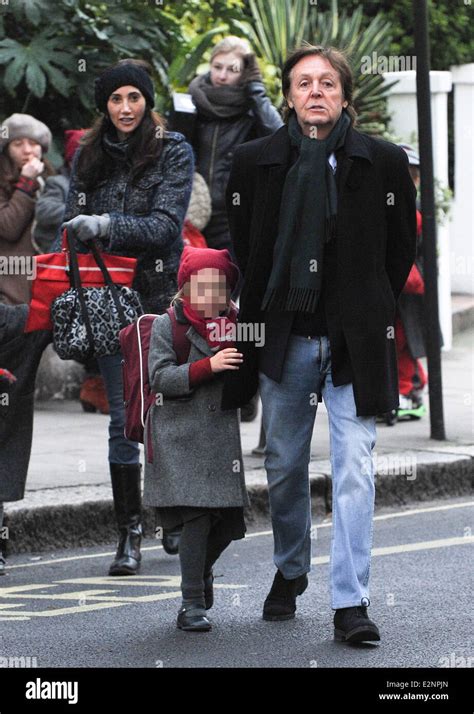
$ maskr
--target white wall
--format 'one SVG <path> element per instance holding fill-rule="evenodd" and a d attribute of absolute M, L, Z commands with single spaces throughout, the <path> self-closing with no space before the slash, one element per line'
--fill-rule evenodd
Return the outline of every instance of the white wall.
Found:
<path fill-rule="evenodd" d="M 386 84 L 398 79 L 400 81 L 391 88 L 388 103 L 388 110 L 392 117 L 390 130 L 404 142 L 413 144 L 413 134 L 418 135 L 418 122 L 416 98 L 416 71 L 404 71 L 383 73 Z M 443 185 L 448 186 L 448 144 L 447 121 L 447 96 L 452 86 L 451 72 L 431 71 L 430 78 L 433 149 L 433 163 L 435 176 Z M 440 322 L 443 335 L 444 345 L 443 349 L 449 350 L 452 345 L 451 277 L 450 232 L 450 223 L 443 226 L 438 225 L 437 229 L 439 278 L 438 283 Z"/>
<path fill-rule="evenodd" d="M 453 292 L 474 294 L 474 267 L 473 263 L 474 223 L 474 183 L 473 179 L 474 159 L 473 125 L 474 121 L 474 63 L 451 68 L 454 89 L 455 175 L 455 193 L 452 214 L 451 237 L 451 269 Z"/>

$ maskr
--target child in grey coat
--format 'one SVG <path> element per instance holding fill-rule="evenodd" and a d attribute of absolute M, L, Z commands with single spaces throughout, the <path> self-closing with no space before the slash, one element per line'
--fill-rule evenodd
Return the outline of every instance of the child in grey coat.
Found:
<path fill-rule="evenodd" d="M 175 320 L 190 325 L 185 335 L 191 344 L 187 363 L 179 364 L 174 345 L 172 320 L 168 314 L 157 316 L 152 329 L 149 356 L 149 375 L 151 387 L 157 396 L 148 414 L 147 425 L 151 430 L 153 455 L 147 451 L 145 470 L 144 502 L 157 508 L 157 522 L 166 530 L 182 525 L 179 553 L 182 578 L 181 586 L 183 599 L 177 622 L 179 628 L 188 631 L 206 631 L 212 628 L 205 611 L 213 605 L 213 564 L 232 540 L 243 538 L 245 533 L 243 510 L 248 503 L 245 485 L 238 410 L 221 411 L 220 407 L 224 370 L 238 370 L 243 358 L 230 341 L 238 312 L 229 297 L 238 280 L 239 270 L 231 261 L 229 251 L 184 247 L 178 274 L 179 291 L 173 302 Z"/>

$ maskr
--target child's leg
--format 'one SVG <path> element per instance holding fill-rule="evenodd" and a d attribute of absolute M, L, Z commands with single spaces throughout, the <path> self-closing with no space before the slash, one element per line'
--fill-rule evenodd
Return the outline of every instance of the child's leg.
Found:
<path fill-rule="evenodd" d="M 184 523 L 179 546 L 179 554 L 181 569 L 182 581 L 181 585 L 183 601 L 183 606 L 192 603 L 200 603 L 204 608 L 204 571 L 206 559 L 206 546 L 211 526 L 211 518 L 209 514 L 205 514 L 185 523 Z"/>
<path fill-rule="evenodd" d="M 218 559 L 224 550 L 229 546 L 232 541 L 230 538 L 217 534 L 211 528 L 207 541 L 207 547 L 204 574 L 206 578 L 210 573 L 214 564 Z"/>
<path fill-rule="evenodd" d="M 414 373 L 413 384 L 414 390 L 418 392 L 422 392 L 427 383 L 427 375 L 419 358 L 416 362 L 415 375 Z"/>

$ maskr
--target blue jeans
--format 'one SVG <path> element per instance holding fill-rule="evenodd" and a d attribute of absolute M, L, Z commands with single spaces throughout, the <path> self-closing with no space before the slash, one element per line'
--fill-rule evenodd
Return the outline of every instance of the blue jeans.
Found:
<path fill-rule="evenodd" d="M 332 608 L 336 609 L 368 604 L 370 560 L 372 541 L 374 500 L 375 492 L 372 453 L 376 440 L 375 417 L 357 417 L 352 384 L 336 387 L 332 384 L 330 343 L 326 336 L 311 338 L 291 334 L 280 384 L 260 372 L 259 376 L 266 444 L 265 466 L 267 474 L 274 541 L 274 562 L 285 578 L 292 579 L 310 571 L 311 557 L 311 501 L 308 470 L 311 451 L 311 441 L 317 408 L 317 394 L 321 392 L 328 412 L 333 492 L 333 515 L 330 571 Z"/>
<path fill-rule="evenodd" d="M 137 443 L 129 440 L 124 436 L 125 418 L 125 411 L 123 397 L 123 384 L 121 360 L 122 360 L 122 353 L 114 355 L 97 358 L 101 374 L 104 380 L 110 410 L 109 433 L 109 462 L 117 464 L 139 464 L 139 447 Z"/>

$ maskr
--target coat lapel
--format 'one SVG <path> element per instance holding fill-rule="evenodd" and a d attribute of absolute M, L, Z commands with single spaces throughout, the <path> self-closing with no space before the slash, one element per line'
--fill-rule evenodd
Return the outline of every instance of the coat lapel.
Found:
<path fill-rule="evenodd" d="M 366 139 L 364 135 L 349 127 L 344 145 L 337 155 L 338 168 L 336 172 L 336 178 L 339 196 L 342 196 L 345 189 L 354 190 L 359 187 L 364 178 L 366 172 L 368 168 L 368 163 L 373 164 L 373 147 Z"/>
<path fill-rule="evenodd" d="M 193 345 L 202 353 L 207 356 L 211 356 L 215 354 L 215 353 L 209 346 L 206 340 L 197 332 L 193 326 L 190 326 L 187 332 L 186 331 L 186 336 Z"/>
<path fill-rule="evenodd" d="M 211 356 L 216 353 L 209 347 L 207 342 L 195 329 L 191 324 L 185 336 L 200 352 L 207 356 Z M 174 312 L 177 321 L 183 324 L 188 324 L 188 322 L 184 315 L 181 303 L 178 300 L 174 305 Z"/>

